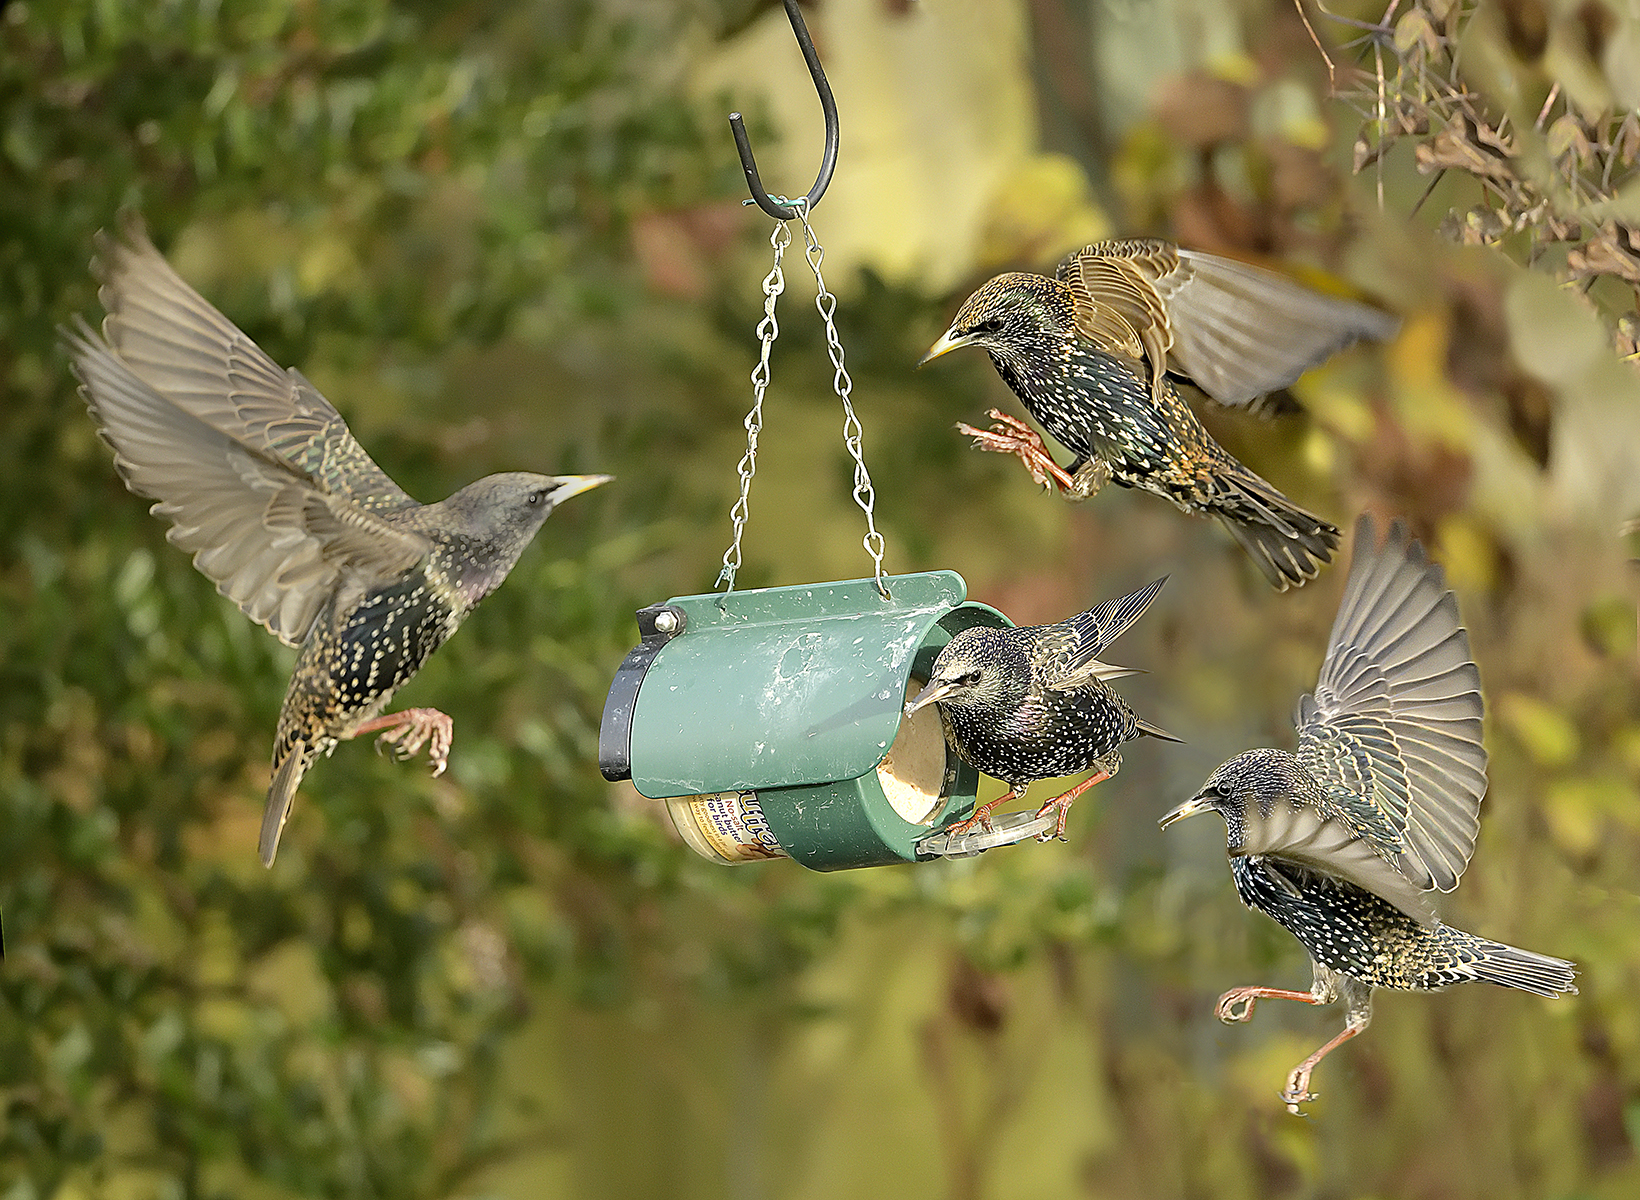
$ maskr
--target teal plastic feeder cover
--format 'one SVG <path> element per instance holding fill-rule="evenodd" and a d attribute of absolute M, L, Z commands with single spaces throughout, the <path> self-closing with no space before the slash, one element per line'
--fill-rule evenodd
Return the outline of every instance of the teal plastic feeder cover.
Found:
<path fill-rule="evenodd" d="M 973 625 L 1007 626 L 1007 618 L 989 606 L 966 602 L 966 584 L 952 571 L 886 577 L 890 598 L 884 599 L 871 579 L 678 597 L 637 613 L 643 642 L 629 654 L 611 686 L 600 733 L 600 766 L 609 780 L 630 779 L 643 796 L 667 801 L 680 832 L 695 850 L 722 863 L 788 856 L 813 869 L 828 870 L 914 861 L 916 841 L 973 810 L 978 776 L 947 747 L 934 705 L 902 721 L 907 694 L 925 681 L 934 659 L 954 634 Z"/>

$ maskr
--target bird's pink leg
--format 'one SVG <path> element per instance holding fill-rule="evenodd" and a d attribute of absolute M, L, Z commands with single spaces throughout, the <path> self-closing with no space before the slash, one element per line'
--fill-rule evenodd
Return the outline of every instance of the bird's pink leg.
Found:
<path fill-rule="evenodd" d="M 446 769 L 453 736 L 453 720 L 447 715 L 432 708 L 411 708 L 400 712 L 381 716 L 365 722 L 352 731 L 349 737 L 385 729 L 376 740 L 378 752 L 385 745 L 393 745 L 395 753 L 401 760 L 411 758 L 427 743 L 434 776 L 442 774 Z"/>
<path fill-rule="evenodd" d="M 1050 800 L 1039 809 L 1037 816 L 1040 817 L 1056 807 L 1058 811 L 1056 827 L 1052 835 L 1044 833 L 1037 839 L 1045 842 L 1050 840 L 1064 838 L 1069 808 L 1078 796 L 1093 786 L 1107 780 L 1111 777 L 1108 771 L 1101 771 L 1061 795 Z"/>
<path fill-rule="evenodd" d="M 1287 1086 L 1281 1097 L 1292 1115 L 1301 1115 L 1300 1104 L 1318 1098 L 1308 1090 L 1309 1080 L 1314 1069 L 1327 1054 L 1358 1034 L 1366 1026 L 1350 1022 L 1339 1034 L 1308 1057 L 1289 1074 Z"/>
<path fill-rule="evenodd" d="M 1057 464 L 1047 450 L 1040 436 L 1024 422 L 993 408 L 986 414 L 995 422 L 988 431 L 960 422 L 956 425 L 959 432 L 971 437 L 976 447 L 982 450 L 1016 455 L 1020 458 L 1035 482 L 1047 488 L 1052 480 L 1063 491 L 1075 491 L 1078 486 L 1073 477 Z"/>
<path fill-rule="evenodd" d="M 998 807 L 1016 798 L 1015 790 L 1010 790 L 1003 795 L 978 807 L 970 818 L 947 828 L 944 832 L 951 836 L 957 836 L 969 833 L 977 826 L 987 831 L 992 830 L 991 814 Z"/>

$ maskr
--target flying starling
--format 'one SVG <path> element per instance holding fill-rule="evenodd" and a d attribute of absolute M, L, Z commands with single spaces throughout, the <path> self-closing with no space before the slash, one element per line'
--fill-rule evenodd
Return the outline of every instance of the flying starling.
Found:
<path fill-rule="evenodd" d="M 1106 602 L 1060 623 L 1024 628 L 971 628 L 957 633 L 936 658 L 928 683 L 905 708 L 906 717 L 930 703 L 936 703 L 948 743 L 974 768 L 1009 784 L 1008 792 L 947 832 L 962 834 L 979 825 L 989 830 L 992 810 L 1024 793 L 1032 782 L 1094 770 L 1093 776 L 1043 805 L 1037 816 L 1059 810 L 1054 836 L 1063 837 L 1070 805 L 1082 792 L 1116 774 L 1121 764 L 1118 746 L 1142 734 L 1170 741 L 1180 740 L 1139 718 L 1107 682 L 1136 672 L 1099 661 L 1098 655 L 1144 613 L 1165 582 L 1165 576 L 1132 595 Z"/>
<path fill-rule="evenodd" d="M 1064 259 L 1053 279 L 1026 273 L 999 274 L 967 299 L 923 363 L 963 345 L 983 346 L 1004 380 L 1042 427 L 1076 456 L 1069 468 L 1060 468 L 1031 427 L 994 409 L 989 431 L 958 425 L 982 449 L 1017 454 L 1040 485 L 1051 481 L 1072 498 L 1089 498 L 1107 482 L 1153 492 L 1187 511 L 1218 516 L 1278 590 L 1312 579 L 1337 546 L 1338 528 L 1302 509 L 1232 457 L 1209 434 L 1173 384 L 1183 378 L 1222 404 L 1245 405 L 1287 384 L 1357 338 L 1388 339 L 1398 327 L 1395 319 L 1369 306 L 1321 295 L 1267 270 L 1151 239 L 1099 242 Z"/>
<path fill-rule="evenodd" d="M 1374 987 L 1431 991 L 1462 982 L 1486 981 L 1550 997 L 1574 991 L 1574 964 L 1496 942 L 1444 925 L 1436 917 L 1431 894 L 1455 889 L 1474 848 L 1486 778 L 1480 681 L 1454 599 L 1442 575 L 1398 522 L 1381 548 L 1369 517 L 1357 523 L 1355 558 L 1315 691 L 1298 702 L 1298 754 L 1272 749 L 1249 750 L 1220 765 L 1196 795 L 1161 819 L 1164 827 L 1195 812 L 1218 811 L 1226 820 L 1228 852 L 1236 888 L 1243 903 L 1274 918 L 1301 942 L 1312 956 L 1314 980 L 1310 992 L 1242 986 L 1220 996 L 1215 1013 L 1226 1023 L 1248 1020 L 1259 998 L 1284 998 L 1312 1004 L 1346 1003 L 1345 1029 L 1290 1072 L 1282 1098 L 1294 1115 L 1311 1098 L 1308 1079 L 1321 1058 L 1368 1026 Z"/>
<path fill-rule="evenodd" d="M 432 505 L 416 503 L 369 458 L 334 407 L 296 370 L 283 370 L 174 272 L 148 240 L 139 221 L 130 221 L 121 241 L 99 233 L 93 268 L 107 314 L 100 337 L 81 319 L 62 333 L 86 402 L 129 490 L 157 501 L 151 511 L 172 523 L 167 536 L 249 616 L 300 653 L 281 711 L 273 756 L 273 773 L 260 840 L 261 861 L 270 867 L 298 784 L 318 753 L 330 754 L 339 740 L 375 731 L 404 758 L 428 744 L 435 775 L 444 771 L 452 734 L 451 718 L 428 707 L 382 715 L 392 696 L 506 576 L 557 503 L 609 480 L 608 476 L 491 475 Z"/>

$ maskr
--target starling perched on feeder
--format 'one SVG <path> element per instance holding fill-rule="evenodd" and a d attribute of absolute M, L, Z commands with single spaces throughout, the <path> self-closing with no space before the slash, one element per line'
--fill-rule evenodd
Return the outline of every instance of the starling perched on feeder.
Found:
<path fill-rule="evenodd" d="M 1292 1113 L 1313 1096 L 1307 1089 L 1312 1070 L 1330 1051 L 1368 1027 L 1374 987 L 1432 991 L 1456 983 L 1483 981 L 1550 996 L 1574 992 L 1574 964 L 1489 940 L 1440 923 L 1430 893 L 1454 890 L 1473 852 L 1486 776 L 1480 683 L 1453 595 L 1445 587 L 1442 572 L 1397 522 L 1380 548 L 1369 517 L 1357 524 L 1355 558 L 1316 690 L 1299 701 L 1297 755 L 1274 749 L 1249 750 L 1220 765 L 1197 795 L 1162 818 L 1163 827 L 1196 812 L 1217 811 L 1225 818 L 1233 879 L 1243 903 L 1272 917 L 1297 937 L 1313 957 L 1314 983 L 1309 993 L 1262 987 L 1238 987 L 1220 996 L 1215 1013 L 1227 1023 L 1247 1020 L 1261 997 L 1346 1005 L 1346 1028 L 1291 1071 L 1282 1098 Z"/>
<path fill-rule="evenodd" d="M 1037 815 L 1059 810 L 1054 836 L 1063 837 L 1070 805 L 1082 792 L 1114 775 L 1120 767 L 1119 745 L 1142 734 L 1172 742 L 1181 740 L 1139 718 L 1106 682 L 1136 672 L 1100 661 L 1097 656 L 1147 610 L 1166 577 L 1131 595 L 1106 602 L 1060 623 L 1022 628 L 971 628 L 956 634 L 936 658 L 927 685 L 906 705 L 905 716 L 936 702 L 949 743 L 973 768 L 1008 783 L 1009 791 L 948 832 L 959 836 L 977 825 L 989 829 L 993 809 L 1023 794 L 1032 782 L 1094 770 L 1093 776 L 1044 804 Z"/>
<path fill-rule="evenodd" d="M 608 476 L 491 475 L 432 505 L 414 502 L 369 458 L 334 407 L 296 370 L 284 371 L 175 273 L 149 242 L 139 222 L 130 222 L 121 241 L 99 234 L 96 272 L 106 316 L 100 338 L 82 319 L 63 335 L 86 402 L 129 490 L 157 501 L 151 510 L 173 524 L 167 537 L 253 619 L 300 653 L 280 714 L 259 854 L 271 866 L 298 782 L 318 754 L 332 752 L 338 740 L 376 731 L 405 758 L 427 744 L 436 775 L 444 770 L 452 732 L 450 717 L 426 707 L 380 716 L 391 699 L 486 595 L 500 585 L 557 503 L 609 480 Z"/>
<path fill-rule="evenodd" d="M 1365 305 L 1321 295 L 1270 271 L 1152 239 L 1098 242 L 1062 261 L 1054 279 L 1027 273 L 999 274 L 967 299 L 923 363 L 961 346 L 982 345 L 1003 378 L 1042 427 L 1077 456 L 1069 468 L 1060 468 L 1031 427 L 994 409 L 990 431 L 959 425 L 981 449 L 1017 454 L 1039 484 L 1055 483 L 1069 497 L 1088 498 L 1107 482 L 1156 493 L 1188 511 L 1218 516 L 1275 587 L 1282 590 L 1313 578 L 1339 542 L 1337 527 L 1299 508 L 1267 482 L 1238 462 L 1212 438 L 1174 386 L 1174 378 L 1185 379 L 1222 404 L 1245 405 L 1295 379 L 1359 337 L 1388 339 L 1398 326 L 1394 318 Z"/>

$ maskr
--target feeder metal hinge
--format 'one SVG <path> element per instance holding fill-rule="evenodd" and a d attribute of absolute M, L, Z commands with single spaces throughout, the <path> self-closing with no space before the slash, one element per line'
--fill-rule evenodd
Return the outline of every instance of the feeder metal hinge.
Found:
<path fill-rule="evenodd" d="M 599 735 L 599 768 L 605 779 L 614 782 L 631 779 L 631 734 L 638 693 L 647 672 L 662 648 L 671 640 L 683 633 L 688 623 L 684 610 L 670 604 L 656 603 L 635 612 L 641 638 L 640 644 L 630 651 L 616 672 L 607 697 Z"/>

